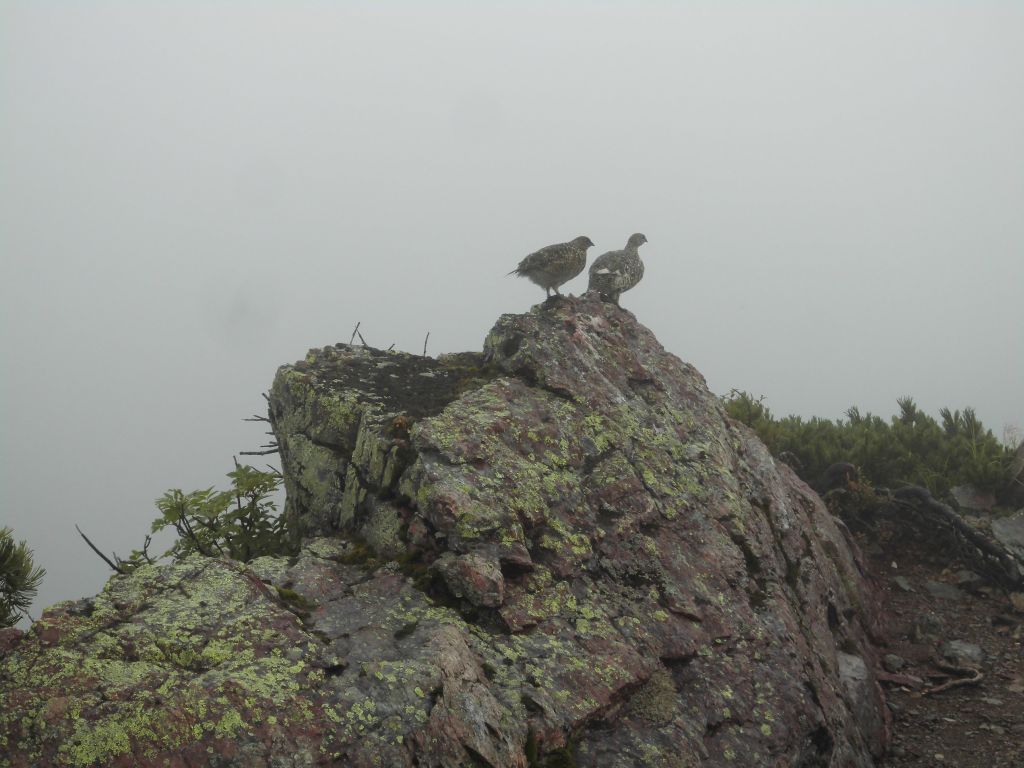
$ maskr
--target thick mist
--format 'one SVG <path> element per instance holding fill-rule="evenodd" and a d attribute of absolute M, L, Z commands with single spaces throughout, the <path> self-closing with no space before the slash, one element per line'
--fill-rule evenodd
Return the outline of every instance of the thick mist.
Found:
<path fill-rule="evenodd" d="M 622 247 L 630 232 L 645 232 L 646 279 L 621 300 L 670 350 L 698 367 L 718 394 L 735 387 L 765 395 L 772 411 L 839 418 L 850 404 L 888 416 L 906 393 L 928 412 L 971 405 L 994 432 L 1024 424 L 1024 336 L 1021 306 L 1024 257 L 1024 10 L 1012 4 L 834 3 L 528 3 L 512 10 L 471 3 L 87 3 L 6 2 L 0 9 L 0 301 L 3 358 L 0 522 L 28 541 L 48 573 L 35 608 L 97 591 L 109 572 L 73 531 L 76 522 L 102 547 L 124 555 L 141 544 L 163 490 L 222 484 L 236 454 L 265 442 L 261 426 L 240 420 L 259 411 L 277 365 L 300 358 L 308 347 L 348 340 L 357 321 L 368 343 L 419 352 L 429 330 L 431 354 L 477 348 L 499 313 L 525 311 L 544 296 L 535 285 L 506 275 L 528 251 L 586 233 L 597 243 L 590 256 Z M 564 289 L 583 291 L 583 276 Z"/>

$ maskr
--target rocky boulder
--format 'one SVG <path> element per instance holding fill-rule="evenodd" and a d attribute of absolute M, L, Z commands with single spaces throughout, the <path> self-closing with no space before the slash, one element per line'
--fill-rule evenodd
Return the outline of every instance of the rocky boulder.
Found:
<path fill-rule="evenodd" d="M 1015 514 L 1000 518 L 993 519 L 990 524 L 992 536 L 1015 560 L 1019 573 L 1024 573 L 1024 510 L 1020 510 Z"/>
<path fill-rule="evenodd" d="M 730 420 L 697 371 L 666 351 L 629 312 L 590 298 L 550 301 L 526 314 L 500 317 L 481 353 L 432 358 L 341 345 L 312 351 L 303 362 L 281 368 L 271 389 L 270 414 L 279 443 L 287 487 L 286 514 L 304 545 L 297 559 L 263 558 L 247 565 L 198 557 L 113 578 L 99 597 L 53 608 L 23 637 L 5 641 L 0 659 L 0 765 L 441 766 L 869 766 L 883 753 L 887 731 L 869 635 L 872 604 L 850 536 L 815 495 L 744 427 Z"/>

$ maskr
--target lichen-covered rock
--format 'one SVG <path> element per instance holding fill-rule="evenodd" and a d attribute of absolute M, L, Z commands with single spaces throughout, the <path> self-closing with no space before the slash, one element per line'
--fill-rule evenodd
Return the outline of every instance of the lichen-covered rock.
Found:
<path fill-rule="evenodd" d="M 280 369 L 270 392 L 270 414 L 281 451 L 287 496 L 285 511 L 298 538 L 334 533 L 340 529 L 361 530 L 367 537 L 384 527 L 381 546 L 405 523 L 406 510 L 389 507 L 383 501 L 394 494 L 395 485 L 411 459 L 408 428 L 412 420 L 438 411 L 457 397 L 461 389 L 471 386 L 482 373 L 479 354 L 448 355 L 440 360 L 369 348 L 339 345 L 311 350 L 304 361 Z"/>
<path fill-rule="evenodd" d="M 443 577 L 448 589 L 455 597 L 464 598 L 471 604 L 489 608 L 496 608 L 502 605 L 504 598 L 504 579 L 497 560 L 488 558 L 476 553 L 456 555 L 450 552 L 446 552 L 434 562 L 432 567 Z"/>
<path fill-rule="evenodd" d="M 52 611 L 0 657 L 0 745 L 11 753 L 7 765 L 186 765 L 226 765 L 487 766 L 525 768 L 551 761 L 582 766 L 869 766 L 884 750 L 885 723 L 868 634 L 870 602 L 848 534 L 814 495 L 745 428 L 729 420 L 696 371 L 669 353 L 625 310 L 587 298 L 546 303 L 527 314 L 503 316 L 487 338 L 484 353 L 437 360 L 345 346 L 312 352 L 302 363 L 280 369 L 271 394 L 271 416 L 282 451 L 291 521 L 308 539 L 295 560 L 263 558 L 247 566 L 198 558 L 113 579 L 100 597 Z"/>
<path fill-rule="evenodd" d="M 324 644 L 307 633 L 269 586 L 236 563 L 193 556 L 173 566 L 142 566 L 129 577 L 114 577 L 96 598 L 59 604 L 45 612 L 21 641 L 0 656 L 0 766 L 112 766 L 205 764 L 209 748 L 231 760 L 223 764 L 256 765 L 249 759 L 266 752 L 262 743 L 287 739 L 293 755 L 310 755 L 291 764 L 308 764 L 320 754 L 326 701 L 317 691 L 326 666 Z"/>

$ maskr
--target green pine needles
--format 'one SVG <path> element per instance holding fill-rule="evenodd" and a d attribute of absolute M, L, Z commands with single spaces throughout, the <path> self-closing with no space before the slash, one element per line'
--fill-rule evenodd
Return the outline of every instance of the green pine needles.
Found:
<path fill-rule="evenodd" d="M 845 419 L 831 420 L 816 417 L 806 420 L 798 416 L 774 417 L 762 400 L 742 391 L 734 390 L 723 399 L 730 416 L 750 426 L 766 444 L 773 455 L 784 458 L 807 483 L 814 485 L 830 465 L 841 461 L 857 465 L 865 477 L 878 486 L 895 488 L 904 485 L 922 485 L 937 497 L 947 494 L 951 487 L 969 483 L 984 492 L 997 494 L 1005 489 L 1010 481 L 1014 448 L 1003 445 L 980 421 L 971 407 L 960 411 L 941 410 L 939 421 L 921 411 L 910 396 L 898 399 L 899 412 L 888 421 L 854 407 L 847 410 Z"/>
<path fill-rule="evenodd" d="M 45 570 L 34 565 L 33 554 L 24 541 L 15 543 L 11 529 L 5 527 L 0 529 L 0 628 L 13 626 L 25 613 L 30 605 L 45 574 Z"/>

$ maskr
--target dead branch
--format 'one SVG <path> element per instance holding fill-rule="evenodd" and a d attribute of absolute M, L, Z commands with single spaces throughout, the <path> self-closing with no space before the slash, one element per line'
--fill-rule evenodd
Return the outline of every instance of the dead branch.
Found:
<path fill-rule="evenodd" d="M 75 527 L 78 532 L 92 550 L 117 573 L 124 575 L 127 572 L 114 562 L 109 559 L 103 552 L 99 550 L 76 524 Z"/>
<path fill-rule="evenodd" d="M 427 355 L 427 345 L 429 338 L 430 334 L 429 330 L 426 334 L 423 347 L 423 356 L 426 357 Z"/>
<path fill-rule="evenodd" d="M 267 450 L 257 451 L 239 451 L 240 455 L 251 456 L 261 456 L 274 454 L 279 452 L 279 447 L 275 447 Z"/>
<path fill-rule="evenodd" d="M 349 344 L 350 346 L 353 344 L 357 334 L 359 333 L 359 328 L 362 321 L 358 321 L 353 331 Z M 365 346 L 365 341 L 364 344 Z"/>
<path fill-rule="evenodd" d="M 1012 590 L 1018 589 L 1022 580 L 1021 575 L 1013 556 L 996 542 L 988 538 L 964 522 L 960 515 L 947 505 L 934 499 L 926 489 L 915 486 L 907 486 L 891 492 L 891 498 L 894 506 L 915 511 L 930 518 L 952 532 L 956 538 L 972 547 L 977 554 L 973 559 L 978 568 L 996 582 Z"/>
<path fill-rule="evenodd" d="M 957 674 L 963 674 L 970 675 L 970 677 L 955 678 L 936 686 L 922 690 L 919 695 L 922 696 L 940 692 L 955 687 L 967 685 L 977 685 L 984 679 L 984 675 L 980 670 L 969 667 L 960 667 L 939 662 L 935 665 L 943 670 Z"/>
<path fill-rule="evenodd" d="M 256 422 L 256 421 L 269 423 L 270 419 L 267 417 L 254 414 L 252 417 L 244 418 L 243 421 L 249 421 Z"/>
<path fill-rule="evenodd" d="M 875 675 L 878 680 L 882 682 L 886 682 L 910 688 L 917 688 L 924 684 L 922 678 L 907 674 L 892 673 L 882 670 L 876 670 Z"/>

